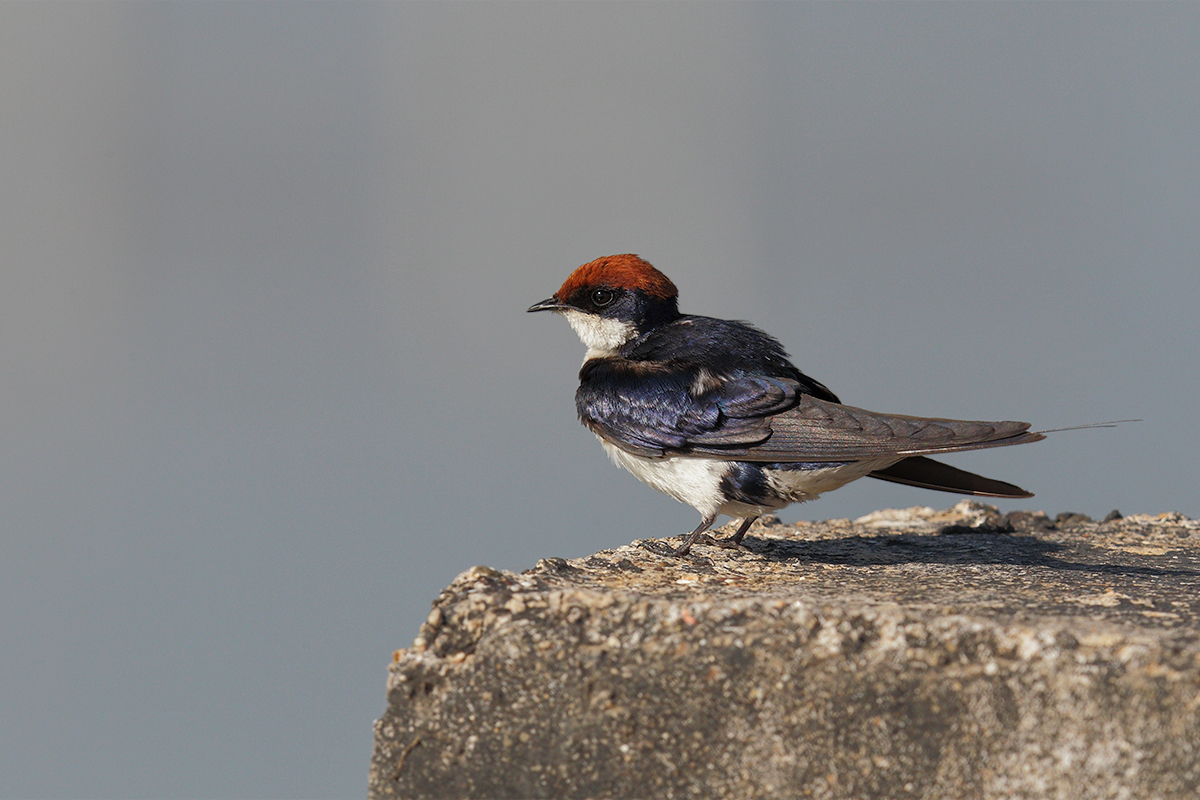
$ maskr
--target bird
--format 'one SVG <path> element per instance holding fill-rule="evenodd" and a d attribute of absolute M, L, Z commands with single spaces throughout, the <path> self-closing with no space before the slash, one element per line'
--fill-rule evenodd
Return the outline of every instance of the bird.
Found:
<path fill-rule="evenodd" d="M 553 296 L 529 307 L 528 312 L 550 311 L 565 318 L 587 349 L 575 398 L 579 421 L 595 434 L 612 461 L 648 485 L 696 509 L 703 519 L 672 554 L 684 557 L 704 535 L 707 543 L 736 549 L 757 517 L 811 499 L 863 477 L 960 494 L 1006 498 L 1033 497 L 1019 486 L 970 473 L 932 459 L 929 455 L 1030 443 L 1046 438 L 1043 432 L 1030 431 L 1030 423 L 1015 421 L 973 421 L 879 413 L 843 404 L 831 390 L 794 367 L 781 342 L 747 322 L 679 313 L 677 289 L 668 277 L 635 254 L 600 257 L 575 269 Z M 743 519 L 732 538 L 717 541 L 706 533 L 720 515 Z"/>

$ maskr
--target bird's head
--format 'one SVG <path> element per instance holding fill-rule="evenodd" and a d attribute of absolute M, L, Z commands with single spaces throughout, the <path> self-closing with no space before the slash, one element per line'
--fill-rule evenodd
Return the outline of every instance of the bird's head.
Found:
<path fill-rule="evenodd" d="M 560 314 L 566 319 L 589 349 L 588 357 L 613 354 L 623 345 L 657 326 L 678 318 L 677 290 L 671 281 L 647 262 L 632 253 L 599 258 L 576 269 L 553 296 L 530 307 L 529 312 L 549 310 Z"/>

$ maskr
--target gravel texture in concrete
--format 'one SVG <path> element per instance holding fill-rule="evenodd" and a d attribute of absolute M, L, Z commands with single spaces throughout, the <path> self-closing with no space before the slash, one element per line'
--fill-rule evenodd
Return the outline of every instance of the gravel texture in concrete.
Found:
<path fill-rule="evenodd" d="M 1000 514 L 990 506 L 966 500 L 951 509 L 885 510 L 861 518 L 784 526 L 769 518 L 753 526 L 739 550 L 700 544 L 684 559 L 668 555 L 681 540 L 643 540 L 576 560 L 545 559 L 521 575 L 478 566 L 463 573 L 442 593 L 412 646 L 397 653 L 388 678 L 388 705 L 377 726 L 368 787 L 372 798 L 776 798 L 1196 798 L 1200 792 L 1200 525 L 1177 514 L 1091 520 L 1082 515 Z"/>

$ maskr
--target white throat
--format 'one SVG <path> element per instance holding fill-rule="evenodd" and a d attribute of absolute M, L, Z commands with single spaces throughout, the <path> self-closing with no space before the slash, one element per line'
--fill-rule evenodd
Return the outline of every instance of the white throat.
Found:
<path fill-rule="evenodd" d="M 585 360 L 593 358 L 615 355 L 617 350 L 637 335 L 634 325 L 630 322 L 606 318 L 572 309 L 565 309 L 559 312 L 566 319 L 588 350 Z"/>

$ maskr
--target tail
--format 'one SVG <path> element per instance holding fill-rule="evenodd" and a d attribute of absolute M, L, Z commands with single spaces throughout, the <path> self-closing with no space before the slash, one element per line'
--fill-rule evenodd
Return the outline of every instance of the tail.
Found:
<path fill-rule="evenodd" d="M 923 456 L 911 456 L 887 468 L 869 473 L 870 477 L 892 482 L 934 490 L 971 495 L 1005 498 L 1032 498 L 1032 493 L 1012 484 L 988 478 L 953 467 Z M 1142 420 L 1133 419 L 1093 423 L 1075 426 L 1030 432 L 1040 438 L 1044 434 L 1064 431 L 1114 427 L 1121 423 L 1137 422 Z"/>
<path fill-rule="evenodd" d="M 887 468 L 869 473 L 870 477 L 927 489 L 980 496 L 1007 498 L 1029 498 L 1034 494 L 1012 484 L 988 478 L 959 469 L 923 456 L 911 456 Z"/>
<path fill-rule="evenodd" d="M 1052 429 L 1048 429 L 1034 432 L 1040 434 L 1044 434 L 1057 432 L 1092 429 L 1099 428 L 1113 428 L 1123 423 L 1130 423 L 1144 421 L 1141 419 L 1127 419 L 1125 420 L 1120 420 L 1090 423 L 1079 425 Z"/>

